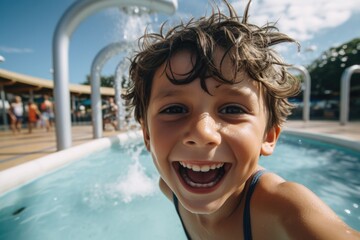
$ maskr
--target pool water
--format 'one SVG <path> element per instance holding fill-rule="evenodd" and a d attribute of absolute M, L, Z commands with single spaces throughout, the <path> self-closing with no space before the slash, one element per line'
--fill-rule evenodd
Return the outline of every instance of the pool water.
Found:
<path fill-rule="evenodd" d="M 360 152 L 351 150 L 346 148 L 309 139 L 296 137 L 291 135 L 283 134 L 279 140 L 275 151 L 273 155 L 261 159 L 260 164 L 269 170 L 274 172 L 286 179 L 286 180 L 301 183 L 313 191 L 317 195 L 339 215 L 345 222 L 356 230 L 360 231 Z"/>
<path fill-rule="evenodd" d="M 75 162 L 58 171 L 38 179 L 20 188 L 5 195 L 0 198 L 0 240 L 6 240 L 29 239 L 33 240 L 54 239 L 75 239 L 79 240 L 88 239 L 186 239 L 182 229 L 180 221 L 172 204 L 160 192 L 157 186 L 158 174 L 148 153 L 142 143 L 131 144 L 123 146 L 115 145 L 110 148 Z M 288 180 L 302 183 L 316 193 L 322 199 L 353 228 L 360 230 L 360 153 L 332 145 L 284 134 L 281 137 L 274 155 L 260 160 L 261 164 L 269 170 L 277 173 Z"/>
<path fill-rule="evenodd" d="M 116 239 L 186 239 L 173 206 L 159 191 L 157 186 L 158 176 L 150 158 L 143 145 L 141 143 L 134 145 L 129 145 L 122 147 L 117 145 L 76 162 L 54 173 L 41 178 L 0 198 L 0 240 L 40 240 L 49 239 L 53 240 L 74 239 L 78 240 L 93 239 L 105 240 Z"/>

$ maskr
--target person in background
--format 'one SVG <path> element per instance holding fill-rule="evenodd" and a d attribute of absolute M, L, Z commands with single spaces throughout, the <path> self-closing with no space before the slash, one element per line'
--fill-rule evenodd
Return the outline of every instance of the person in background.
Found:
<path fill-rule="evenodd" d="M 20 96 L 15 96 L 14 100 L 11 104 L 8 113 L 10 117 L 10 126 L 14 134 L 17 132 L 20 133 L 21 131 L 23 118 L 23 114 L 24 110 L 22 100 Z"/>
<path fill-rule="evenodd" d="M 28 105 L 28 132 L 31 133 L 32 133 L 32 129 L 37 126 L 36 125 L 37 121 L 41 118 L 41 114 L 37 106 L 33 101 L 34 100 L 29 100 Z"/>
<path fill-rule="evenodd" d="M 50 100 L 49 95 L 44 94 L 44 99 L 40 106 L 41 116 L 42 122 L 42 126 L 45 126 L 46 130 L 49 132 L 53 124 L 54 118 L 54 108 L 53 104 Z"/>
<path fill-rule="evenodd" d="M 117 130 L 117 112 L 118 108 L 115 102 L 114 103 L 114 98 L 110 97 L 109 96 L 108 101 L 102 108 L 103 120 L 103 130 L 106 130 L 106 124 L 109 123 L 112 125 L 115 130 Z"/>

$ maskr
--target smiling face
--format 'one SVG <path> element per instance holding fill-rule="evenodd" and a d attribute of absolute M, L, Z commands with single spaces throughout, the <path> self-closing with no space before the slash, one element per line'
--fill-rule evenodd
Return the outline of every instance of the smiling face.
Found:
<path fill-rule="evenodd" d="M 267 131 L 267 113 L 259 85 L 244 74 L 238 74 L 238 78 L 235 84 L 221 84 L 211 77 L 206 80 L 208 94 L 201 87 L 198 79 L 183 85 L 175 85 L 170 82 L 164 72 L 165 64 L 156 71 L 153 81 L 146 122 L 142 124 L 145 143 L 162 178 L 169 187 L 176 195 L 184 207 L 194 213 L 211 213 L 217 211 L 231 197 L 237 197 L 243 189 L 246 181 L 256 169 L 260 154 L 267 155 L 271 154 L 279 133 L 279 128 L 271 128 Z M 192 55 L 189 51 L 183 50 L 174 55 L 170 61 L 172 73 L 182 77 L 192 69 Z M 225 77 L 231 77 L 231 65 L 226 63 L 226 57 L 221 69 Z M 220 66 L 220 60 L 223 52 L 219 50 L 215 56 L 216 65 Z"/>

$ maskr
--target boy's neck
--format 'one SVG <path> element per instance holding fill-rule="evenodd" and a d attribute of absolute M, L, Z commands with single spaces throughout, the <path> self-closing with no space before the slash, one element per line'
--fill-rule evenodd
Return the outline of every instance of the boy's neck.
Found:
<path fill-rule="evenodd" d="M 227 200 L 219 210 L 213 213 L 209 214 L 195 214 L 197 220 L 204 228 L 209 229 L 213 229 L 221 223 L 225 223 L 229 221 L 232 217 L 238 215 L 236 212 L 241 211 L 241 206 L 243 206 L 245 191 L 246 183 L 244 183 L 244 185 L 240 188 L 231 196 L 227 199 Z"/>

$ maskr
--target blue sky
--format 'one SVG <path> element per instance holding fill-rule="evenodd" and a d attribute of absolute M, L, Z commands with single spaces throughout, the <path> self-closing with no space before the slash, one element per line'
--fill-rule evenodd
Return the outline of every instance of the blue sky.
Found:
<path fill-rule="evenodd" d="M 278 28 L 298 40 L 302 46 L 301 52 L 297 53 L 295 46 L 284 45 L 278 49 L 285 59 L 293 64 L 308 64 L 313 60 L 321 55 L 324 50 L 360 36 L 360 5 L 357 0 L 346 0 L 342 1 L 334 0 L 303 0 L 299 1 L 289 0 L 254 0 L 251 7 L 250 16 L 250 22 L 262 25 L 268 22 L 278 21 Z M 52 58 L 52 40 L 56 25 L 66 10 L 76 0 L 0 0 L 0 55 L 5 58 L 5 62 L 0 63 L 0 68 L 24 74 L 51 80 Z M 133 19 L 130 23 L 124 24 L 125 19 L 117 8 L 110 8 L 97 13 L 87 18 L 80 24 L 71 37 L 69 53 L 69 70 L 71 83 L 83 83 L 90 72 L 92 62 L 99 51 L 110 43 L 121 40 L 123 36 L 131 33 L 136 27 L 140 28 L 146 25 Z M 192 16 L 198 17 L 209 11 L 208 0 L 178 0 L 178 10 L 174 16 L 159 14 L 151 17 L 151 26 L 155 31 L 161 21 L 168 19 L 170 23 L 179 19 L 187 19 Z M 114 74 L 117 63 L 122 60 L 120 55 L 113 58 L 103 67 L 102 75 Z M 240 0 L 230 0 L 241 16 L 246 1 Z M 125 31 L 124 26 L 131 26 Z M 129 35 L 128 39 L 133 40 Z"/>

